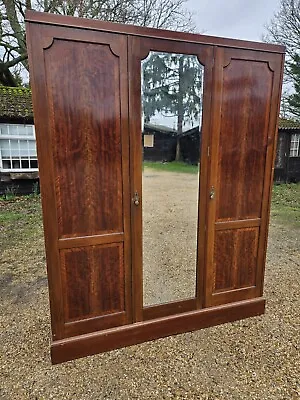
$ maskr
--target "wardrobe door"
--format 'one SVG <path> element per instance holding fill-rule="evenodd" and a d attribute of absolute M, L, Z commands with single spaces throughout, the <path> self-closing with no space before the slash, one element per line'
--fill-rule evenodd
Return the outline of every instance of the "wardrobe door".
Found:
<path fill-rule="evenodd" d="M 205 225 L 207 194 L 207 155 L 210 126 L 210 118 L 213 53 L 213 46 L 159 39 L 134 37 L 129 39 L 130 124 L 131 190 L 135 195 L 132 202 L 133 277 L 134 295 L 134 315 L 136 321 L 143 321 L 195 310 L 202 308 L 203 302 L 203 274 L 205 266 L 204 254 L 205 244 Z"/>
<path fill-rule="evenodd" d="M 280 85 L 282 66 L 282 55 L 248 50 L 226 49 L 219 48 L 216 53 L 214 76 L 212 132 L 208 214 L 208 238 L 206 284 L 206 306 L 215 305 L 262 296 L 263 274 L 264 270 L 272 177 L 272 168 L 274 157 L 277 116 L 280 98 Z"/>
<path fill-rule="evenodd" d="M 60 26 L 53 27 L 37 23 L 27 23 L 27 31 L 39 164 L 51 309 L 53 340 L 61 339 L 125 324 L 131 322 L 130 234 L 129 225 L 130 211 L 128 141 L 127 37 L 123 36 Z"/>

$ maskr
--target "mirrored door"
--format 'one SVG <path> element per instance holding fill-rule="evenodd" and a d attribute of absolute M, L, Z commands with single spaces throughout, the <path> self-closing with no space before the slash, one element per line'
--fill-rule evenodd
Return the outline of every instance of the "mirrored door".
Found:
<path fill-rule="evenodd" d="M 199 245 L 199 239 L 204 241 L 204 217 L 201 225 L 200 221 L 201 199 L 206 190 L 206 153 L 202 146 L 207 147 L 208 135 L 208 119 L 204 117 L 204 110 L 209 108 L 209 93 L 205 95 L 205 88 L 210 83 L 211 65 L 207 66 L 205 62 L 209 47 L 171 43 L 165 49 L 162 41 L 157 41 L 157 46 L 150 45 L 147 50 L 147 43 L 132 46 L 132 50 L 140 52 L 132 69 L 140 75 L 134 82 L 135 94 L 139 93 L 139 101 L 136 95 L 131 103 L 135 109 L 140 110 L 141 120 L 136 120 L 133 129 L 132 163 L 135 167 L 133 171 L 133 217 L 135 242 L 134 251 L 140 254 L 134 254 L 134 275 L 139 288 L 136 292 L 136 305 L 141 311 L 138 319 L 146 319 L 195 309 L 201 306 L 200 296 L 203 271 L 203 246 Z"/>

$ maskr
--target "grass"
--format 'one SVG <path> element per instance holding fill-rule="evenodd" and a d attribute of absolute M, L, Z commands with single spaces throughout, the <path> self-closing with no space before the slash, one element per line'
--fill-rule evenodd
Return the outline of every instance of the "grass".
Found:
<path fill-rule="evenodd" d="M 282 223 L 286 223 L 300 228 L 300 183 L 295 184 L 286 184 L 274 185 L 273 188 L 272 198 L 271 215 L 274 218 L 279 219 Z"/>
<path fill-rule="evenodd" d="M 14 222 L 23 217 L 24 216 L 20 213 L 12 212 L 8 211 L 6 212 L 0 212 L 0 225 L 4 225 L 7 223 L 9 223 Z"/>
<path fill-rule="evenodd" d="M 24 241 L 24 240 L 33 238 L 37 231 L 42 231 L 42 220 L 41 211 L 40 196 L 15 196 L 9 199 L 5 197 L 0 198 L 0 249 L 14 245 L 16 240 Z"/>
<path fill-rule="evenodd" d="M 198 166 L 196 165 L 191 165 L 180 161 L 166 162 L 155 162 L 145 161 L 143 164 L 144 168 L 149 168 L 160 171 L 172 172 L 181 173 L 186 173 L 197 174 L 199 170 Z"/>

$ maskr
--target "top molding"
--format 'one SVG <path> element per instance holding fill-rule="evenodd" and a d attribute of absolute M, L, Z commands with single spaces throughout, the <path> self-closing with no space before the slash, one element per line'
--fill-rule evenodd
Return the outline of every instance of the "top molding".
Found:
<path fill-rule="evenodd" d="M 285 54 L 285 46 L 265 43 L 223 38 L 175 31 L 143 27 L 96 20 L 67 16 L 63 16 L 50 13 L 46 13 L 29 10 L 26 10 L 25 21 L 32 23 L 38 23 L 52 25 L 61 25 L 69 27 L 78 28 L 123 34 L 135 36 L 145 36 L 160 39 L 164 39 L 217 46 L 260 51 Z"/>

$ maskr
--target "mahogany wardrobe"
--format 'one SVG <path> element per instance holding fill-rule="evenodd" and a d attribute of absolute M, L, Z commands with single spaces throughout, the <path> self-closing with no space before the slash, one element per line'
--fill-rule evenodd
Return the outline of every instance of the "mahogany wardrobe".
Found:
<path fill-rule="evenodd" d="M 284 56 L 284 48 L 280 46 L 155 29 L 28 11 L 26 15 L 26 27 L 41 189 L 52 328 L 51 356 L 53 364 L 174 334 L 181 333 L 258 315 L 264 312 L 263 286 L 271 194 Z"/>

